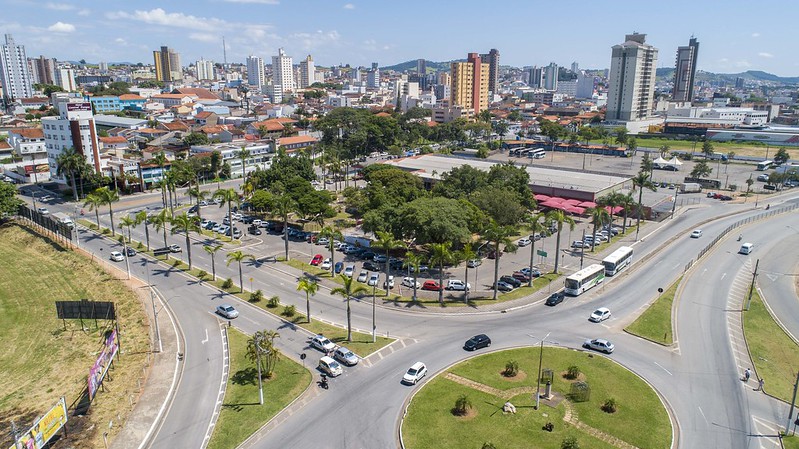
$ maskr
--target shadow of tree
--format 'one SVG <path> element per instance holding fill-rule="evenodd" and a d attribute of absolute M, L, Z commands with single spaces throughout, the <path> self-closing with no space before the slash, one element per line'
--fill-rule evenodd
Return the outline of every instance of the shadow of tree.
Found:
<path fill-rule="evenodd" d="M 238 385 L 255 385 L 257 378 L 257 371 L 254 367 L 249 367 L 242 370 L 235 372 L 231 377 L 231 383 Z"/>

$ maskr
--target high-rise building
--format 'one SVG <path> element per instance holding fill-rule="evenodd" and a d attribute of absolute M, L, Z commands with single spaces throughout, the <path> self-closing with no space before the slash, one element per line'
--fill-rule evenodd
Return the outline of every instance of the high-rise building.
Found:
<path fill-rule="evenodd" d="M 71 65 L 66 64 L 64 65 L 60 65 L 55 71 L 55 82 L 54 84 L 59 86 L 63 89 L 68 92 L 77 91 L 77 85 L 75 79 L 75 72 Z"/>
<path fill-rule="evenodd" d="M 55 84 L 55 72 L 56 62 L 54 58 L 46 58 L 40 55 L 40 57 L 32 59 L 30 61 L 32 79 L 34 84 L 48 84 L 52 85 Z"/>
<path fill-rule="evenodd" d="M 266 84 L 266 79 L 264 66 L 262 58 L 253 55 L 249 55 L 246 60 L 248 84 L 255 87 L 260 91 L 262 87 Z"/>
<path fill-rule="evenodd" d="M 416 69 L 417 73 L 423 76 L 426 74 L 426 60 L 424 59 L 417 59 L 417 67 Z"/>
<path fill-rule="evenodd" d="M 533 66 L 529 72 L 529 78 L 528 85 L 533 88 L 542 88 L 544 85 L 544 71 L 542 67 Z"/>
<path fill-rule="evenodd" d="M 488 90 L 495 94 L 497 93 L 499 77 L 499 61 L 500 55 L 498 49 L 491 49 L 488 53 L 479 55 L 482 62 L 489 63 Z"/>
<path fill-rule="evenodd" d="M 164 82 L 178 81 L 182 79 L 182 68 L 179 54 L 173 50 L 163 45 L 159 50 L 153 51 L 154 63 L 156 71 L 156 80 Z"/>
<path fill-rule="evenodd" d="M 45 136 L 45 144 L 48 156 L 48 162 L 52 179 L 62 184 L 69 184 L 66 175 L 58 176 L 58 167 L 57 160 L 59 155 L 68 148 L 74 147 L 76 151 L 84 156 L 86 163 L 93 167 L 97 174 L 101 174 L 101 165 L 97 132 L 94 122 L 91 103 L 87 102 L 80 98 L 64 98 L 56 104 L 60 116 L 41 117 L 42 126 Z"/>
<path fill-rule="evenodd" d="M 215 67 L 213 61 L 207 60 L 201 58 L 195 62 L 196 76 L 198 80 L 215 80 Z"/>
<path fill-rule="evenodd" d="M 479 53 L 469 53 L 466 62 L 455 62 L 451 63 L 451 104 L 474 110 L 475 115 L 488 108 L 488 94 L 489 90 L 488 85 L 490 64 L 482 62 Z"/>
<path fill-rule="evenodd" d="M 543 88 L 554 91 L 557 90 L 558 86 L 559 66 L 553 62 L 547 66 L 543 68 L 544 74 L 544 83 Z"/>
<path fill-rule="evenodd" d="M 311 55 L 308 55 L 305 59 L 300 62 L 299 88 L 306 88 L 315 82 L 315 65 Z"/>
<path fill-rule="evenodd" d="M 378 88 L 380 85 L 380 72 L 379 67 L 377 62 L 372 62 L 371 69 L 367 71 L 367 88 Z"/>
<path fill-rule="evenodd" d="M 624 43 L 613 46 L 609 81 L 606 120 L 633 121 L 647 119 L 652 112 L 655 83 L 658 50 L 654 47 L 645 43 L 645 34 L 634 33 L 626 36 Z"/>
<path fill-rule="evenodd" d="M 737 77 L 735 83 L 735 88 L 739 89 L 743 89 L 745 86 L 745 79 L 741 77 Z"/>
<path fill-rule="evenodd" d="M 571 71 L 576 74 L 578 74 L 579 70 L 579 65 L 577 62 L 573 62 L 571 65 Z"/>
<path fill-rule="evenodd" d="M 98 67 L 100 72 L 108 72 L 109 68 L 108 67 L 108 63 L 106 62 L 99 62 Z"/>
<path fill-rule="evenodd" d="M 283 48 L 279 48 L 278 56 L 272 56 L 273 83 L 275 86 L 279 85 L 284 96 L 288 93 L 296 90 L 295 86 L 292 57 L 286 55 Z"/>
<path fill-rule="evenodd" d="M 586 73 L 579 73 L 577 80 L 577 87 L 575 95 L 576 98 L 592 98 L 594 93 L 595 81 L 594 75 L 589 75 Z"/>
<path fill-rule="evenodd" d="M 676 56 L 674 85 L 672 96 L 672 100 L 683 102 L 689 102 L 693 100 L 694 84 L 699 45 L 697 39 L 692 37 L 689 41 L 689 45 L 678 47 Z"/>
<path fill-rule="evenodd" d="M 11 100 L 15 100 L 23 98 L 28 98 L 32 96 L 32 79 L 29 68 L 24 46 L 20 45 L 16 45 L 11 34 L 5 34 L 5 44 L 0 47 L 0 81 L 3 87 L 3 99 L 5 103 Z"/>

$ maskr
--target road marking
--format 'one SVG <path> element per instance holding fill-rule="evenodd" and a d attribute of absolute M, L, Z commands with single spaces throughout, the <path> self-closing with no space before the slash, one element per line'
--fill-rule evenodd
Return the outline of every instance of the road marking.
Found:
<path fill-rule="evenodd" d="M 673 376 L 673 374 L 668 370 L 662 366 L 658 363 L 656 362 L 652 362 L 667 373 L 668 375 Z"/>
<path fill-rule="evenodd" d="M 722 274 L 721 279 L 722 280 L 725 278 L 727 273 L 726 272 Z"/>
<path fill-rule="evenodd" d="M 209 341 L 208 330 L 206 327 L 205 332 L 206 336 L 204 340 L 201 341 L 202 344 L 204 344 L 208 342 Z"/>
<path fill-rule="evenodd" d="M 779 276 L 772 274 L 766 274 L 766 277 L 773 282 L 775 282 L 779 277 Z"/>
<path fill-rule="evenodd" d="M 705 415 L 702 410 L 700 406 L 697 407 L 704 420 L 706 423 L 706 425 L 710 425 L 709 424 L 705 416 Z"/>

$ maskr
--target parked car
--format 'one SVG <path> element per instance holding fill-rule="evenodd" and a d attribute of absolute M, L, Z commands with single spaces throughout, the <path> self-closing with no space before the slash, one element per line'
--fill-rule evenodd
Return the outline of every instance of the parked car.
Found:
<path fill-rule="evenodd" d="M 467 267 L 470 268 L 475 268 L 481 265 L 482 262 L 481 259 L 470 259 L 467 263 Z"/>
<path fill-rule="evenodd" d="M 402 381 L 403 383 L 415 385 L 420 380 L 426 375 L 427 369 L 424 363 L 420 362 L 416 362 L 411 366 L 403 376 Z"/>
<path fill-rule="evenodd" d="M 121 252 L 117 251 L 112 251 L 110 254 L 110 260 L 117 262 L 121 262 L 124 261 L 124 256 Z"/>
<path fill-rule="evenodd" d="M 332 263 L 330 258 L 325 258 L 320 267 L 321 269 L 326 270 L 330 270 Z"/>
<path fill-rule="evenodd" d="M 421 264 L 420 264 L 418 268 L 419 269 L 419 273 L 424 273 L 428 271 L 429 271 L 429 267 L 427 265 Z M 415 272 L 415 267 L 413 266 L 412 265 L 409 269 L 410 272 L 413 273 Z"/>
<path fill-rule="evenodd" d="M 583 343 L 583 347 L 587 349 L 591 349 L 609 354 L 615 350 L 615 346 L 609 341 L 604 339 L 590 339 L 592 340 L 587 340 Z"/>
<path fill-rule="evenodd" d="M 363 263 L 363 267 L 365 270 L 374 271 L 381 271 L 382 267 L 381 267 L 376 263 L 370 260 Z"/>
<path fill-rule="evenodd" d="M 394 286 L 394 277 L 393 275 L 389 275 L 387 280 L 383 282 L 383 288 L 387 288 L 392 289 Z"/>
<path fill-rule="evenodd" d="M 529 282 L 531 279 L 531 277 L 524 273 L 520 271 L 515 271 L 517 272 L 512 273 L 512 277 L 522 282 Z"/>
<path fill-rule="evenodd" d="M 42 215 L 49 215 L 49 210 L 45 207 L 40 207 L 38 208 L 37 209 L 38 213 Z"/>
<path fill-rule="evenodd" d="M 473 351 L 482 348 L 491 347 L 491 339 L 487 335 L 483 334 L 479 334 L 474 336 L 465 342 L 464 349 L 468 351 Z"/>
<path fill-rule="evenodd" d="M 234 319 L 239 316 L 239 312 L 232 306 L 228 304 L 222 304 L 216 307 L 216 313 L 228 319 Z"/>
<path fill-rule="evenodd" d="M 331 351 L 335 348 L 335 344 L 321 334 L 318 334 L 311 338 L 310 345 L 315 348 L 321 351 L 326 353 Z"/>
<path fill-rule="evenodd" d="M 507 275 L 503 275 L 500 279 L 502 281 L 512 285 L 515 289 L 516 288 L 520 287 L 522 282 L 512 276 Z"/>
<path fill-rule="evenodd" d="M 316 238 L 315 244 L 318 245 L 328 245 L 329 243 L 329 239 L 326 237 L 321 237 L 317 239 Z"/>
<path fill-rule="evenodd" d="M 364 260 L 374 261 L 375 253 L 368 250 L 362 253 L 361 252 L 360 258 Z"/>
<path fill-rule="evenodd" d="M 361 282 L 363 283 L 367 282 L 368 276 L 369 276 L 369 272 L 367 271 L 361 271 L 357 278 L 357 282 Z"/>
<path fill-rule="evenodd" d="M 206 225 L 203 226 L 206 230 L 210 230 L 215 229 L 213 228 L 220 225 L 214 221 L 208 221 Z"/>
<path fill-rule="evenodd" d="M 323 256 L 320 254 L 316 254 L 312 259 L 310 263 L 310 264 L 314 266 L 318 266 L 322 261 L 323 260 Z"/>
<path fill-rule="evenodd" d="M 426 280 L 422 285 L 421 289 L 424 290 L 436 291 L 440 291 L 441 290 L 441 286 L 435 281 L 431 280 Z"/>
<path fill-rule="evenodd" d="M 356 365 L 359 361 L 359 357 L 350 350 L 345 347 L 341 346 L 334 351 L 333 357 L 340 362 L 347 366 L 352 366 Z"/>
<path fill-rule="evenodd" d="M 367 285 L 371 286 L 375 286 L 378 284 L 379 278 L 379 274 L 377 273 L 372 273 L 370 276 L 368 282 L 367 280 Z"/>
<path fill-rule="evenodd" d="M 590 246 L 590 244 L 588 245 L 586 245 L 584 241 L 580 240 L 576 240 L 572 242 L 571 247 L 574 248 L 582 248 Z"/>
<path fill-rule="evenodd" d="M 417 281 L 415 281 L 413 277 L 404 277 L 401 283 L 401 285 L 409 288 L 421 288 L 421 284 Z"/>
<path fill-rule="evenodd" d="M 700 229 L 696 229 L 692 231 L 690 235 L 691 238 L 698 238 L 702 236 L 702 230 Z"/>
<path fill-rule="evenodd" d="M 499 280 L 501 281 L 497 281 L 496 286 L 499 291 L 506 292 L 512 291 L 514 288 L 514 286 L 506 282 Z"/>
<path fill-rule="evenodd" d="M 261 229 L 255 226 L 252 226 L 248 227 L 248 232 L 252 235 L 261 235 L 262 233 Z"/>
<path fill-rule="evenodd" d="M 608 319 L 611 317 L 611 313 L 609 309 L 605 307 L 601 307 L 592 312 L 589 318 L 589 321 L 596 322 L 600 322 Z"/>
<path fill-rule="evenodd" d="M 520 238 L 522 239 L 518 240 L 517 245 L 519 247 L 523 247 L 527 246 L 531 244 L 531 240 L 528 238 Z"/>
<path fill-rule="evenodd" d="M 500 250 L 498 255 L 497 252 L 494 250 L 488 251 L 487 258 L 492 259 L 496 259 L 498 256 L 501 257 L 503 251 Z"/>
<path fill-rule="evenodd" d="M 381 263 L 385 263 L 388 259 L 386 255 L 384 254 L 376 254 L 373 258 L 374 262 Z"/>
<path fill-rule="evenodd" d="M 200 223 L 200 227 L 207 229 L 207 225 L 211 222 L 207 219 L 202 219 Z"/>
<path fill-rule="evenodd" d="M 349 265 L 345 267 L 344 270 L 343 274 L 346 276 L 351 278 L 352 277 L 354 273 L 355 267 L 354 265 Z"/>
<path fill-rule="evenodd" d="M 764 173 L 764 174 L 759 175 L 756 179 L 761 182 L 765 182 L 769 180 L 769 174 Z"/>
<path fill-rule="evenodd" d="M 565 299 L 565 295 L 562 291 L 561 292 L 557 292 L 550 295 L 547 300 L 546 299 L 545 305 L 550 306 L 555 306 L 560 303 Z"/>
<path fill-rule="evenodd" d="M 463 291 L 470 290 L 470 284 L 467 283 L 461 280 L 455 279 L 449 279 L 445 288 L 447 290 Z"/>
<path fill-rule="evenodd" d="M 178 245 L 177 244 L 173 244 L 169 246 L 169 248 L 171 253 L 178 253 L 182 252 L 182 248 Z"/>
<path fill-rule="evenodd" d="M 320 360 L 318 365 L 318 369 L 324 373 L 331 377 L 336 377 L 342 374 L 343 370 L 340 364 L 335 360 L 331 357 L 327 356 L 323 356 Z"/>
<path fill-rule="evenodd" d="M 341 273 L 344 267 L 343 262 L 336 262 L 334 268 L 334 272 L 337 274 Z"/>
<path fill-rule="evenodd" d="M 519 271 L 524 274 L 533 278 L 540 277 L 542 273 L 537 269 L 533 268 L 532 271 L 529 267 L 525 267 L 520 270 Z"/>
<path fill-rule="evenodd" d="M 389 267 L 394 270 L 401 270 L 404 266 L 404 262 L 402 259 L 396 258 L 390 258 L 389 261 Z"/>
<path fill-rule="evenodd" d="M 126 250 L 126 255 L 129 257 L 135 256 L 137 253 L 135 249 L 131 247 L 127 247 Z"/>

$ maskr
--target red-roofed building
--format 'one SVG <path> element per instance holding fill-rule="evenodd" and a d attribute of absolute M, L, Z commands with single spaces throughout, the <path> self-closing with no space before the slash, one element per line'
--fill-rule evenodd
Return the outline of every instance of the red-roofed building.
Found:
<path fill-rule="evenodd" d="M 177 88 L 172 91 L 173 94 L 193 95 L 199 99 L 206 100 L 220 100 L 220 97 L 215 94 L 209 90 L 204 88 L 198 88 L 180 87 L 182 88 Z"/>
<path fill-rule="evenodd" d="M 262 137 L 278 137 L 283 133 L 286 128 L 283 123 L 278 119 L 271 119 L 262 121 L 250 123 L 246 129 L 246 134 L 259 135 Z"/>
<path fill-rule="evenodd" d="M 198 98 L 196 95 L 172 94 L 159 94 L 151 97 L 151 100 L 161 103 L 167 108 L 180 105 L 192 103 Z"/>
<path fill-rule="evenodd" d="M 101 151 L 106 150 L 128 149 L 129 143 L 125 137 L 121 136 L 110 136 L 108 137 L 99 137 L 100 147 Z"/>
<path fill-rule="evenodd" d="M 210 111 L 202 111 L 195 114 L 194 118 L 196 124 L 201 126 L 212 125 L 217 125 L 219 116 L 215 113 Z"/>
<path fill-rule="evenodd" d="M 307 135 L 297 136 L 279 138 L 277 141 L 277 145 L 278 149 L 283 149 L 287 152 L 291 152 L 295 151 L 299 149 L 310 147 L 316 144 L 319 141 L 315 137 Z"/>

